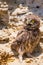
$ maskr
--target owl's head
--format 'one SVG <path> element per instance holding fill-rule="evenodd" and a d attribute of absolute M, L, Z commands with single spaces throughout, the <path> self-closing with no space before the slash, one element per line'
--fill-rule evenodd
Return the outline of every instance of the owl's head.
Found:
<path fill-rule="evenodd" d="M 40 25 L 40 19 L 39 21 L 38 17 L 34 17 L 33 15 L 33 17 L 30 15 L 31 16 L 25 19 L 25 24 L 26 24 L 25 28 L 30 29 L 39 29 Z"/>

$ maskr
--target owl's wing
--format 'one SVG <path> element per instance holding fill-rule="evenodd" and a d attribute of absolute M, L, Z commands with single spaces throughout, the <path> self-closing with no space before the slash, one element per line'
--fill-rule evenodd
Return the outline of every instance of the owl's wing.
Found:
<path fill-rule="evenodd" d="M 22 32 L 26 31 L 23 29 L 19 31 L 17 35 L 18 37 L 21 33 L 22 35 Z"/>

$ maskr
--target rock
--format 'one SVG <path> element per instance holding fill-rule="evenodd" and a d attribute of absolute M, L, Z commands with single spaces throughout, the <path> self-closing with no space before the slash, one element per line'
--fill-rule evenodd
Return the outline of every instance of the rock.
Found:
<path fill-rule="evenodd" d="M 30 63 L 34 60 L 32 59 L 28 59 L 28 57 L 25 61 L 26 63 Z"/>
<path fill-rule="evenodd" d="M 43 38 L 43 25 L 41 27 L 40 25 L 40 29 L 39 27 L 41 34 L 41 38 Z"/>
<path fill-rule="evenodd" d="M 26 15 L 20 17 L 18 16 L 10 16 L 10 18 L 9 27 L 14 28 L 15 26 L 15 30 L 19 29 L 18 30 L 21 28 L 22 29 L 24 24 L 25 16 Z"/>
<path fill-rule="evenodd" d="M 1 4 L 0 7 L 0 23 L 2 23 L 6 25 L 8 24 L 9 20 L 8 9 L 8 4 L 7 6 L 6 2 L 5 2 Z"/>
<path fill-rule="evenodd" d="M 13 16 L 16 15 L 24 14 L 28 12 L 28 7 L 23 7 L 21 3 L 18 8 L 16 8 L 14 12 L 12 14 Z"/>
<path fill-rule="evenodd" d="M 11 16 L 9 17 L 10 21 L 18 22 L 20 20 L 19 17 L 15 16 Z"/>
<path fill-rule="evenodd" d="M 26 0 L 26 4 L 31 7 L 35 7 L 38 6 L 43 7 L 42 2 L 43 4 L 43 0 Z M 31 5 L 30 6 L 30 4 L 31 4 Z"/>
<path fill-rule="evenodd" d="M 14 55 L 10 52 L 10 54 L 3 49 L 1 49 L 0 52 L 0 64 L 4 64 L 3 65 L 5 64 L 6 65 L 8 61 L 10 61 L 12 56 Z M 13 58 L 13 60 L 14 60 L 14 59 Z"/>
<path fill-rule="evenodd" d="M 15 9 L 14 12 L 13 11 L 9 18 L 10 19 L 9 26 L 12 27 L 16 27 L 14 28 L 19 29 L 23 27 L 24 23 L 23 23 L 25 19 L 25 15 L 28 11 L 28 7 L 23 7 L 21 3 L 18 7 L 18 8 Z"/>
<path fill-rule="evenodd" d="M 0 30 L 0 43 L 2 43 L 9 42 L 9 38 L 7 33 L 2 30 Z"/>
<path fill-rule="evenodd" d="M 41 38 L 43 38 L 43 20 L 40 20 L 40 29 L 39 27 L 41 34 Z"/>
<path fill-rule="evenodd" d="M 7 61 L 7 59 L 9 55 L 9 54 L 4 51 L 5 50 L 0 50 L 0 62 L 1 62 L 6 59 Z"/>

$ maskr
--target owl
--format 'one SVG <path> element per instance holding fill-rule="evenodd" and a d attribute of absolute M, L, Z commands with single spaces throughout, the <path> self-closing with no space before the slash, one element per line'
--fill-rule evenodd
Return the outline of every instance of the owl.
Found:
<path fill-rule="evenodd" d="M 11 45 L 11 49 L 17 51 L 18 53 L 19 60 L 22 61 L 23 57 L 23 54 L 26 53 L 27 55 L 31 55 L 31 54 L 34 50 L 37 45 L 38 45 L 40 38 L 40 30 L 39 29 L 40 25 L 40 21 L 37 17 L 36 15 L 27 15 L 25 21 L 24 20 L 25 24 L 24 22 L 25 25 L 22 30 L 19 31 L 16 38 L 15 39 Z"/>

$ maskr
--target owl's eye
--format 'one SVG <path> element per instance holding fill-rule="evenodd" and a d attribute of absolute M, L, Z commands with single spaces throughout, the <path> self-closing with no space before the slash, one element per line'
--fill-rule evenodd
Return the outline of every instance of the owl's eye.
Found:
<path fill-rule="evenodd" d="M 33 18 L 32 20 L 30 19 L 26 21 L 27 26 L 28 25 L 31 25 L 35 23 L 36 22 Z"/>
<path fill-rule="evenodd" d="M 33 20 L 30 21 L 34 24 L 35 21 Z"/>
<path fill-rule="evenodd" d="M 28 20 L 27 24 L 31 25 L 35 23 L 35 21 L 33 20 L 29 21 Z"/>

